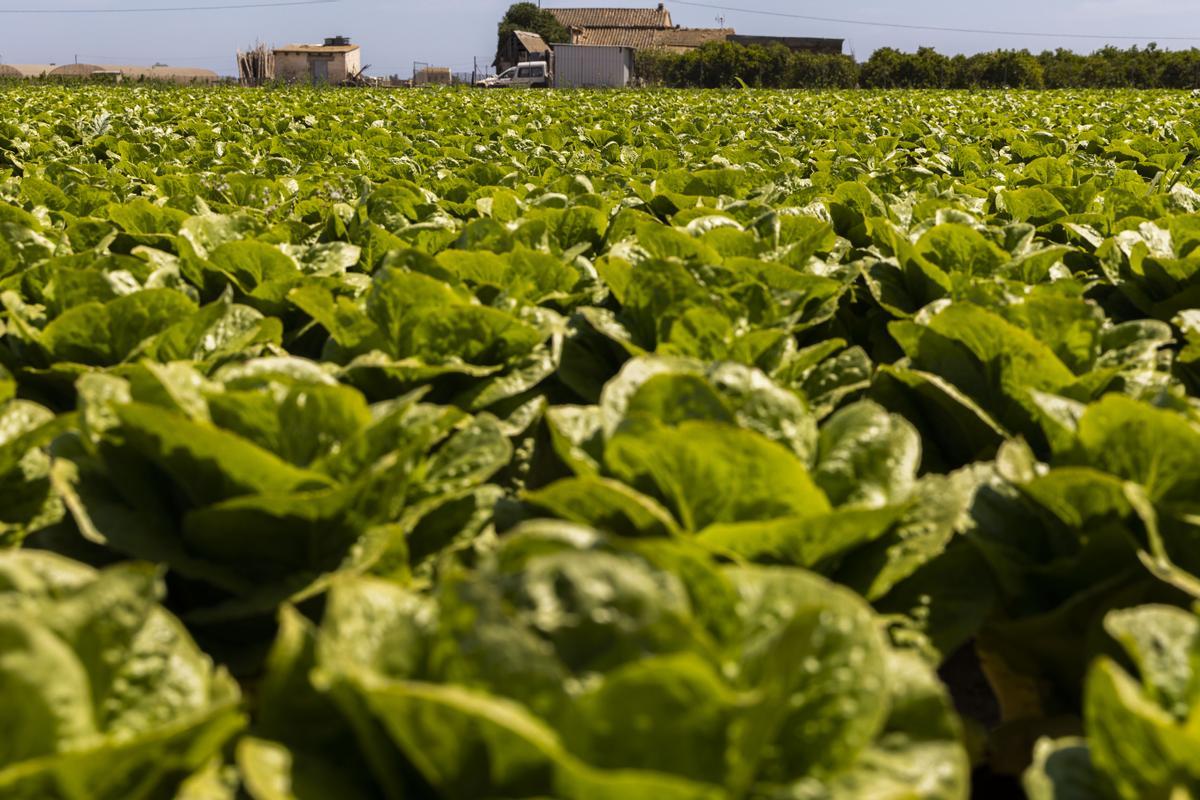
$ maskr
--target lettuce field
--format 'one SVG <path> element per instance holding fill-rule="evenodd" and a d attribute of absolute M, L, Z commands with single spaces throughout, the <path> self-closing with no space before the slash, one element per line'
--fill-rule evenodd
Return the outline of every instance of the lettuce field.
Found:
<path fill-rule="evenodd" d="M 557 798 L 564 800 L 937 800 L 1026 794 L 1033 800 L 1200 799 L 1200 98 L 1187 93 L 945 93 L 244 91 L 24 85 L 0 89 L 0 797 L 21 800 L 234 800 Z"/>

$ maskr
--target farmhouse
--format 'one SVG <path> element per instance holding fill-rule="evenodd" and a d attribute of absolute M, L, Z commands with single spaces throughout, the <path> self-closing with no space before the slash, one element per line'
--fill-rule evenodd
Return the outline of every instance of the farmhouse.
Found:
<path fill-rule="evenodd" d="M 731 41 L 739 44 L 767 46 L 780 44 L 794 51 L 828 54 L 842 54 L 844 40 L 802 37 L 739 35 L 731 28 L 685 28 L 674 25 L 670 12 L 661 2 L 655 8 L 551 8 L 547 9 L 570 33 L 570 44 L 632 47 L 636 50 L 662 50 L 679 53 L 699 48 L 709 43 Z"/>
<path fill-rule="evenodd" d="M 322 44 L 291 44 L 274 50 L 275 79 L 288 83 L 336 84 L 357 77 L 362 71 L 360 47 L 350 42 L 349 37 L 327 37 Z"/>
<path fill-rule="evenodd" d="M 674 25 L 669 10 L 660 2 L 656 8 L 551 8 L 547 9 L 570 33 L 569 44 L 630 47 L 636 50 L 665 50 L 675 52 L 684 52 L 698 48 L 710 42 L 726 41 L 735 31 L 727 28 L 682 28 Z"/>

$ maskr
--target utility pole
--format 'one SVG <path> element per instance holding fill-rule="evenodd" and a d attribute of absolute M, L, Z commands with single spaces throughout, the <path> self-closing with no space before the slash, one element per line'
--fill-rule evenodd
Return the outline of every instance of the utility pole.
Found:
<path fill-rule="evenodd" d="M 478 70 L 477 57 L 476 55 L 473 59 L 472 84 L 473 87 L 478 79 L 477 74 Z"/>

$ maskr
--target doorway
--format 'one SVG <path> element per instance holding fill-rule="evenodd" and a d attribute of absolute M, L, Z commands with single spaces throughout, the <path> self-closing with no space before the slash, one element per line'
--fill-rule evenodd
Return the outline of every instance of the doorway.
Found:
<path fill-rule="evenodd" d="M 311 59 L 309 63 L 312 82 L 314 85 L 327 84 L 329 80 L 329 59 Z"/>

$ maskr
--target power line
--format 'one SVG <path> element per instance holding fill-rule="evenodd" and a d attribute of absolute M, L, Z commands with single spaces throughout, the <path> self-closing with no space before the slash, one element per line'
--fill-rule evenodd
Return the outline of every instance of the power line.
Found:
<path fill-rule="evenodd" d="M 0 9 L 0 14 L 30 14 L 53 15 L 86 14 L 118 14 L 209 11 L 261 8 L 272 8 L 334 4 L 342 0 L 283 0 L 279 2 L 257 2 L 202 6 L 138 7 L 98 9 L 35 8 L 15 9 Z"/>
<path fill-rule="evenodd" d="M 895 23 L 806 15 L 784 12 L 735 7 L 697 2 L 690 0 L 671 0 L 674 4 L 717 10 L 840 24 L 923 31 L 1029 37 L 1119 40 L 1144 41 L 1148 40 L 1167 41 L 1200 41 L 1200 36 L 1142 36 L 1126 34 L 1055 33 L 1040 31 L 1020 31 L 936 26 Z"/>

